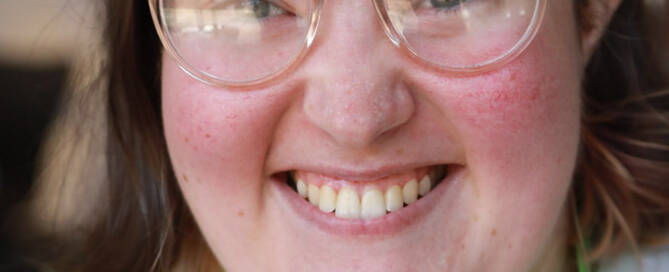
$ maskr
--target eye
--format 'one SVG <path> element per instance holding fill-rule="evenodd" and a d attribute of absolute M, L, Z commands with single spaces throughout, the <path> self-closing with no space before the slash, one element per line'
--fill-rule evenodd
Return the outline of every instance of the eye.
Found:
<path fill-rule="evenodd" d="M 460 10 L 467 2 L 471 2 L 473 0 L 414 0 L 413 3 L 414 9 L 418 10 L 422 10 L 436 12 L 456 12 Z"/>
<path fill-rule="evenodd" d="M 249 0 L 247 4 L 251 7 L 256 18 L 265 18 L 280 15 L 285 15 L 290 13 L 283 8 L 276 4 L 271 1 L 265 0 Z"/>
<path fill-rule="evenodd" d="M 459 5 L 462 1 L 460 0 L 430 0 L 430 4 L 435 8 L 440 9 L 444 9 L 449 10 L 454 8 Z"/>

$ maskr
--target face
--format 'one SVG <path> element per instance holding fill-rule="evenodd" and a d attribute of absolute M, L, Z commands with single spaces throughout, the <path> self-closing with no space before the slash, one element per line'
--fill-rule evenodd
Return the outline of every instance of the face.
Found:
<path fill-rule="evenodd" d="M 580 108 L 580 79 L 584 64 L 575 19 L 571 1 L 550 1 L 540 32 L 526 50 L 516 59 L 493 71 L 469 75 L 453 75 L 410 57 L 390 43 L 376 17 L 372 1 L 324 1 L 321 26 L 314 45 L 296 68 L 259 87 L 242 91 L 209 86 L 186 75 L 168 56 L 164 55 L 162 100 L 166 140 L 181 190 L 212 252 L 228 271 L 485 271 L 494 266 L 496 271 L 537 271 L 566 249 L 558 246 L 564 241 L 565 203 L 577 156 Z M 309 201 L 300 196 L 304 184 Z M 415 202 L 416 191 L 422 194 Z"/>

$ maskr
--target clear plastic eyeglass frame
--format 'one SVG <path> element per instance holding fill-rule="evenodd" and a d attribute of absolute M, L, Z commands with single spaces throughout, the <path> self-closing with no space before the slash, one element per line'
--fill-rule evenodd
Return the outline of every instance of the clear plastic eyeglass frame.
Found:
<path fill-rule="evenodd" d="M 265 83 L 294 68 L 305 56 L 316 38 L 324 0 L 306 0 L 312 2 L 310 14 L 305 21 L 309 24 L 301 45 L 296 54 L 284 66 L 268 75 L 255 79 L 243 81 L 232 81 L 222 79 L 212 74 L 199 70 L 188 63 L 178 52 L 170 39 L 170 35 L 167 31 L 165 15 L 160 8 L 165 0 L 148 0 L 153 22 L 163 46 L 170 56 L 185 73 L 204 83 L 218 87 L 235 88 L 245 88 Z M 421 56 L 409 45 L 406 38 L 395 29 L 386 10 L 384 0 L 369 0 L 372 1 L 379 19 L 389 40 L 399 49 L 408 54 L 413 58 L 425 63 L 441 71 L 455 75 L 469 75 L 494 70 L 506 64 L 522 53 L 529 45 L 539 31 L 545 12 L 548 0 L 536 0 L 531 21 L 520 39 L 506 52 L 494 58 L 466 67 L 453 67 L 440 64 Z"/>

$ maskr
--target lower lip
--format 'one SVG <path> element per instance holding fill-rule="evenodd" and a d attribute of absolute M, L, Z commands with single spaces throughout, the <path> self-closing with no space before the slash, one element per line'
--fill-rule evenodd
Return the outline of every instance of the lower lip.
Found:
<path fill-rule="evenodd" d="M 281 199 L 285 200 L 298 216 L 322 230 L 331 234 L 343 236 L 375 236 L 394 235 L 404 230 L 413 225 L 418 224 L 435 208 L 443 195 L 446 195 L 449 189 L 455 187 L 451 185 L 458 181 L 462 175 L 463 170 L 459 167 L 456 169 L 449 168 L 449 174 L 429 193 L 415 202 L 401 209 L 379 218 L 367 220 L 357 219 L 344 219 L 336 217 L 333 213 L 325 213 L 301 197 L 281 178 L 274 178 L 272 184 L 279 193 Z"/>

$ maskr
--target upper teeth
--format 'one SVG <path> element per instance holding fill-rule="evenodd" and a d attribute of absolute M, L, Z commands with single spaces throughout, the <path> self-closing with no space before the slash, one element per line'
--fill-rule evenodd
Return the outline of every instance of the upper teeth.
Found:
<path fill-rule="evenodd" d="M 425 196 L 432 188 L 432 182 L 429 175 L 425 175 L 419 182 L 415 179 L 411 179 L 403 185 L 393 185 L 386 189 L 385 192 L 376 187 L 370 186 L 365 188 L 361 198 L 356 189 L 350 186 L 343 186 L 337 191 L 332 187 L 328 185 L 319 186 L 305 183 L 302 179 L 297 178 L 296 185 L 298 194 L 320 209 L 322 211 L 328 213 L 334 212 L 335 216 L 342 218 L 355 219 L 371 219 L 383 216 L 388 212 L 398 211 L 405 204 L 410 204 L 416 201 L 419 196 Z"/>

